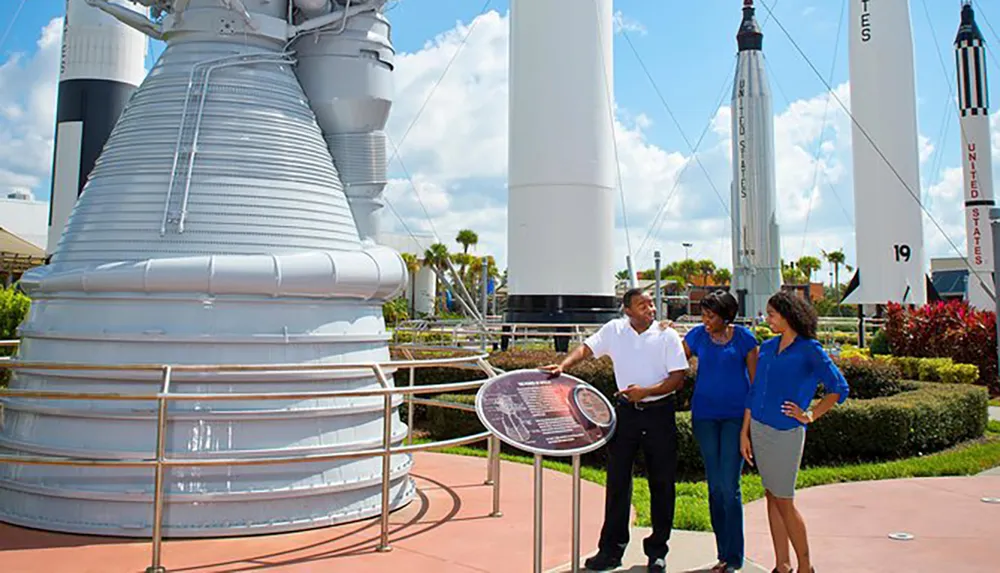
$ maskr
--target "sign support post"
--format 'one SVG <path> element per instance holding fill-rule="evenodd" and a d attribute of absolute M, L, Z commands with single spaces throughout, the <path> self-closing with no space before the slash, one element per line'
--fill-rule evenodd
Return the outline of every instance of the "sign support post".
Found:
<path fill-rule="evenodd" d="M 534 530 L 533 534 L 534 538 L 533 543 L 534 573 L 542 573 L 542 567 L 543 501 L 543 457 L 539 454 L 535 454 L 534 459 Z"/>
<path fill-rule="evenodd" d="M 580 454 L 572 456 L 573 477 L 572 510 L 572 538 L 571 549 L 572 553 L 571 568 L 572 573 L 579 573 L 580 567 L 580 516 L 581 494 L 581 463 Z"/>
<path fill-rule="evenodd" d="M 581 454 L 599 449 L 609 441 L 616 427 L 615 411 L 608 398 L 586 382 L 565 374 L 554 376 L 538 370 L 517 370 L 491 379 L 481 387 L 476 397 L 476 411 L 480 420 L 492 435 L 491 446 L 496 462 L 492 472 L 494 483 L 494 515 L 499 515 L 498 498 L 500 441 L 534 454 L 533 559 L 533 573 L 541 573 L 543 565 L 543 463 L 545 455 L 572 458 L 572 543 L 571 570 L 576 573 L 580 571 L 581 473 Z"/>

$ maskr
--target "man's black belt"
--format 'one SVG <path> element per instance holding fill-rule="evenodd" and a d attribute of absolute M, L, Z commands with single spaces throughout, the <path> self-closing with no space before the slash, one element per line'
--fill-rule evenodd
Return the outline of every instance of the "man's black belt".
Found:
<path fill-rule="evenodd" d="M 617 397 L 617 404 L 620 406 L 632 408 L 636 410 L 647 410 L 664 407 L 673 403 L 673 396 L 672 394 L 654 401 L 640 402 L 631 402 L 622 396 Z"/>

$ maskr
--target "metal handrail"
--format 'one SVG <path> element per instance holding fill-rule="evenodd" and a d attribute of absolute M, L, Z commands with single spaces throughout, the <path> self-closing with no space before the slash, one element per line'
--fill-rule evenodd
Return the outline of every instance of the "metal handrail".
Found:
<path fill-rule="evenodd" d="M 449 366 L 458 367 L 472 363 L 490 379 L 498 374 L 486 360 L 487 355 L 462 349 L 411 345 L 397 346 L 408 359 L 379 362 L 329 364 L 229 364 L 225 365 L 77 364 L 20 361 L 9 357 L 0 359 L 0 369 L 115 371 L 160 371 L 162 376 L 160 391 L 155 394 L 83 393 L 0 389 L 0 396 L 73 400 L 157 400 L 157 428 L 155 457 L 146 459 L 102 459 L 41 456 L 0 455 L 0 463 L 87 467 L 155 467 L 153 501 L 153 521 L 151 565 L 146 569 L 146 573 L 167 573 L 162 563 L 162 532 L 165 468 L 176 467 L 239 466 L 307 463 L 353 458 L 382 457 L 380 540 L 377 551 L 391 551 L 388 537 L 389 519 L 390 460 L 392 455 L 450 447 L 488 440 L 487 473 L 486 483 L 493 486 L 493 510 L 490 517 L 500 517 L 499 442 L 488 431 L 462 437 L 416 445 L 412 444 L 413 408 L 415 403 L 468 410 L 469 406 L 415 398 L 419 394 L 434 394 L 479 388 L 486 380 L 422 386 L 414 386 L 414 372 L 416 368 Z M 383 439 L 381 448 L 311 455 L 228 458 L 168 458 L 166 451 L 166 429 L 169 418 L 169 401 L 259 400 L 354 397 L 383 396 Z M 289 393 L 179 394 L 171 392 L 172 376 L 178 372 L 218 373 L 223 372 L 294 372 L 339 371 L 370 369 L 379 381 L 380 387 L 371 389 Z M 405 395 L 408 403 L 408 445 L 393 446 L 391 427 L 392 399 L 397 394 Z M 409 386 L 389 387 L 386 370 L 395 371 L 400 368 L 408 368 L 410 372 Z M 453 351 L 464 352 L 464 356 L 424 359 L 413 359 L 413 350 Z M 19 341 L 0 341 L 0 347 L 18 347 Z"/>

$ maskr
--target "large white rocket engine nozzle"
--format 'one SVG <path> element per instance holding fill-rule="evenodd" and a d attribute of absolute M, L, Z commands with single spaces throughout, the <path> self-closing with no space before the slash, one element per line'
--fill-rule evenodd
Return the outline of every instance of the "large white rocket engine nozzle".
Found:
<path fill-rule="evenodd" d="M 164 33 L 168 46 L 115 123 L 48 265 L 25 274 L 34 300 L 22 330 L 21 361 L 69 364 L 290 364 L 383 363 L 390 359 L 381 303 L 397 295 L 406 283 L 406 268 L 398 252 L 368 242 L 385 176 L 384 127 L 391 103 L 392 48 L 385 19 L 372 10 L 346 19 L 340 36 L 321 30 L 300 45 L 299 63 L 287 52 L 287 2 L 192 0 Z M 379 457 L 281 465 L 177 467 L 165 474 L 164 536 L 208 537 L 298 530 L 366 518 L 381 512 L 383 476 L 390 482 L 389 507 L 400 508 L 414 498 L 410 455 L 392 455 L 387 477 Z M 271 401 L 171 402 L 165 440 L 168 457 L 221 458 L 327 454 L 379 448 L 383 442 L 383 401 L 378 397 Z M 31 527 L 76 533 L 149 537 L 154 482 L 149 468 L 107 468 L 0 464 L 0 520 Z M 148 459 L 156 449 L 156 405 L 131 401 L 46 401 L 5 398 L 0 452 L 80 458 Z M 171 380 L 171 393 L 311 392 L 381 387 L 369 368 L 321 372 L 178 373 Z M 14 389 L 155 395 L 162 380 L 148 372 L 76 370 L 21 370 L 10 383 Z M 399 445 L 408 431 L 393 406 L 389 441 Z"/>

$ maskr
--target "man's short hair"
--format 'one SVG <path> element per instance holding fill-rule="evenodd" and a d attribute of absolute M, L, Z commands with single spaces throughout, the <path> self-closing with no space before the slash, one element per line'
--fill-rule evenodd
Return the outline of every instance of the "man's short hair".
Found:
<path fill-rule="evenodd" d="M 628 308 L 635 297 L 641 295 L 643 292 L 643 290 L 639 288 L 629 288 L 624 294 L 622 298 L 622 309 Z"/>

